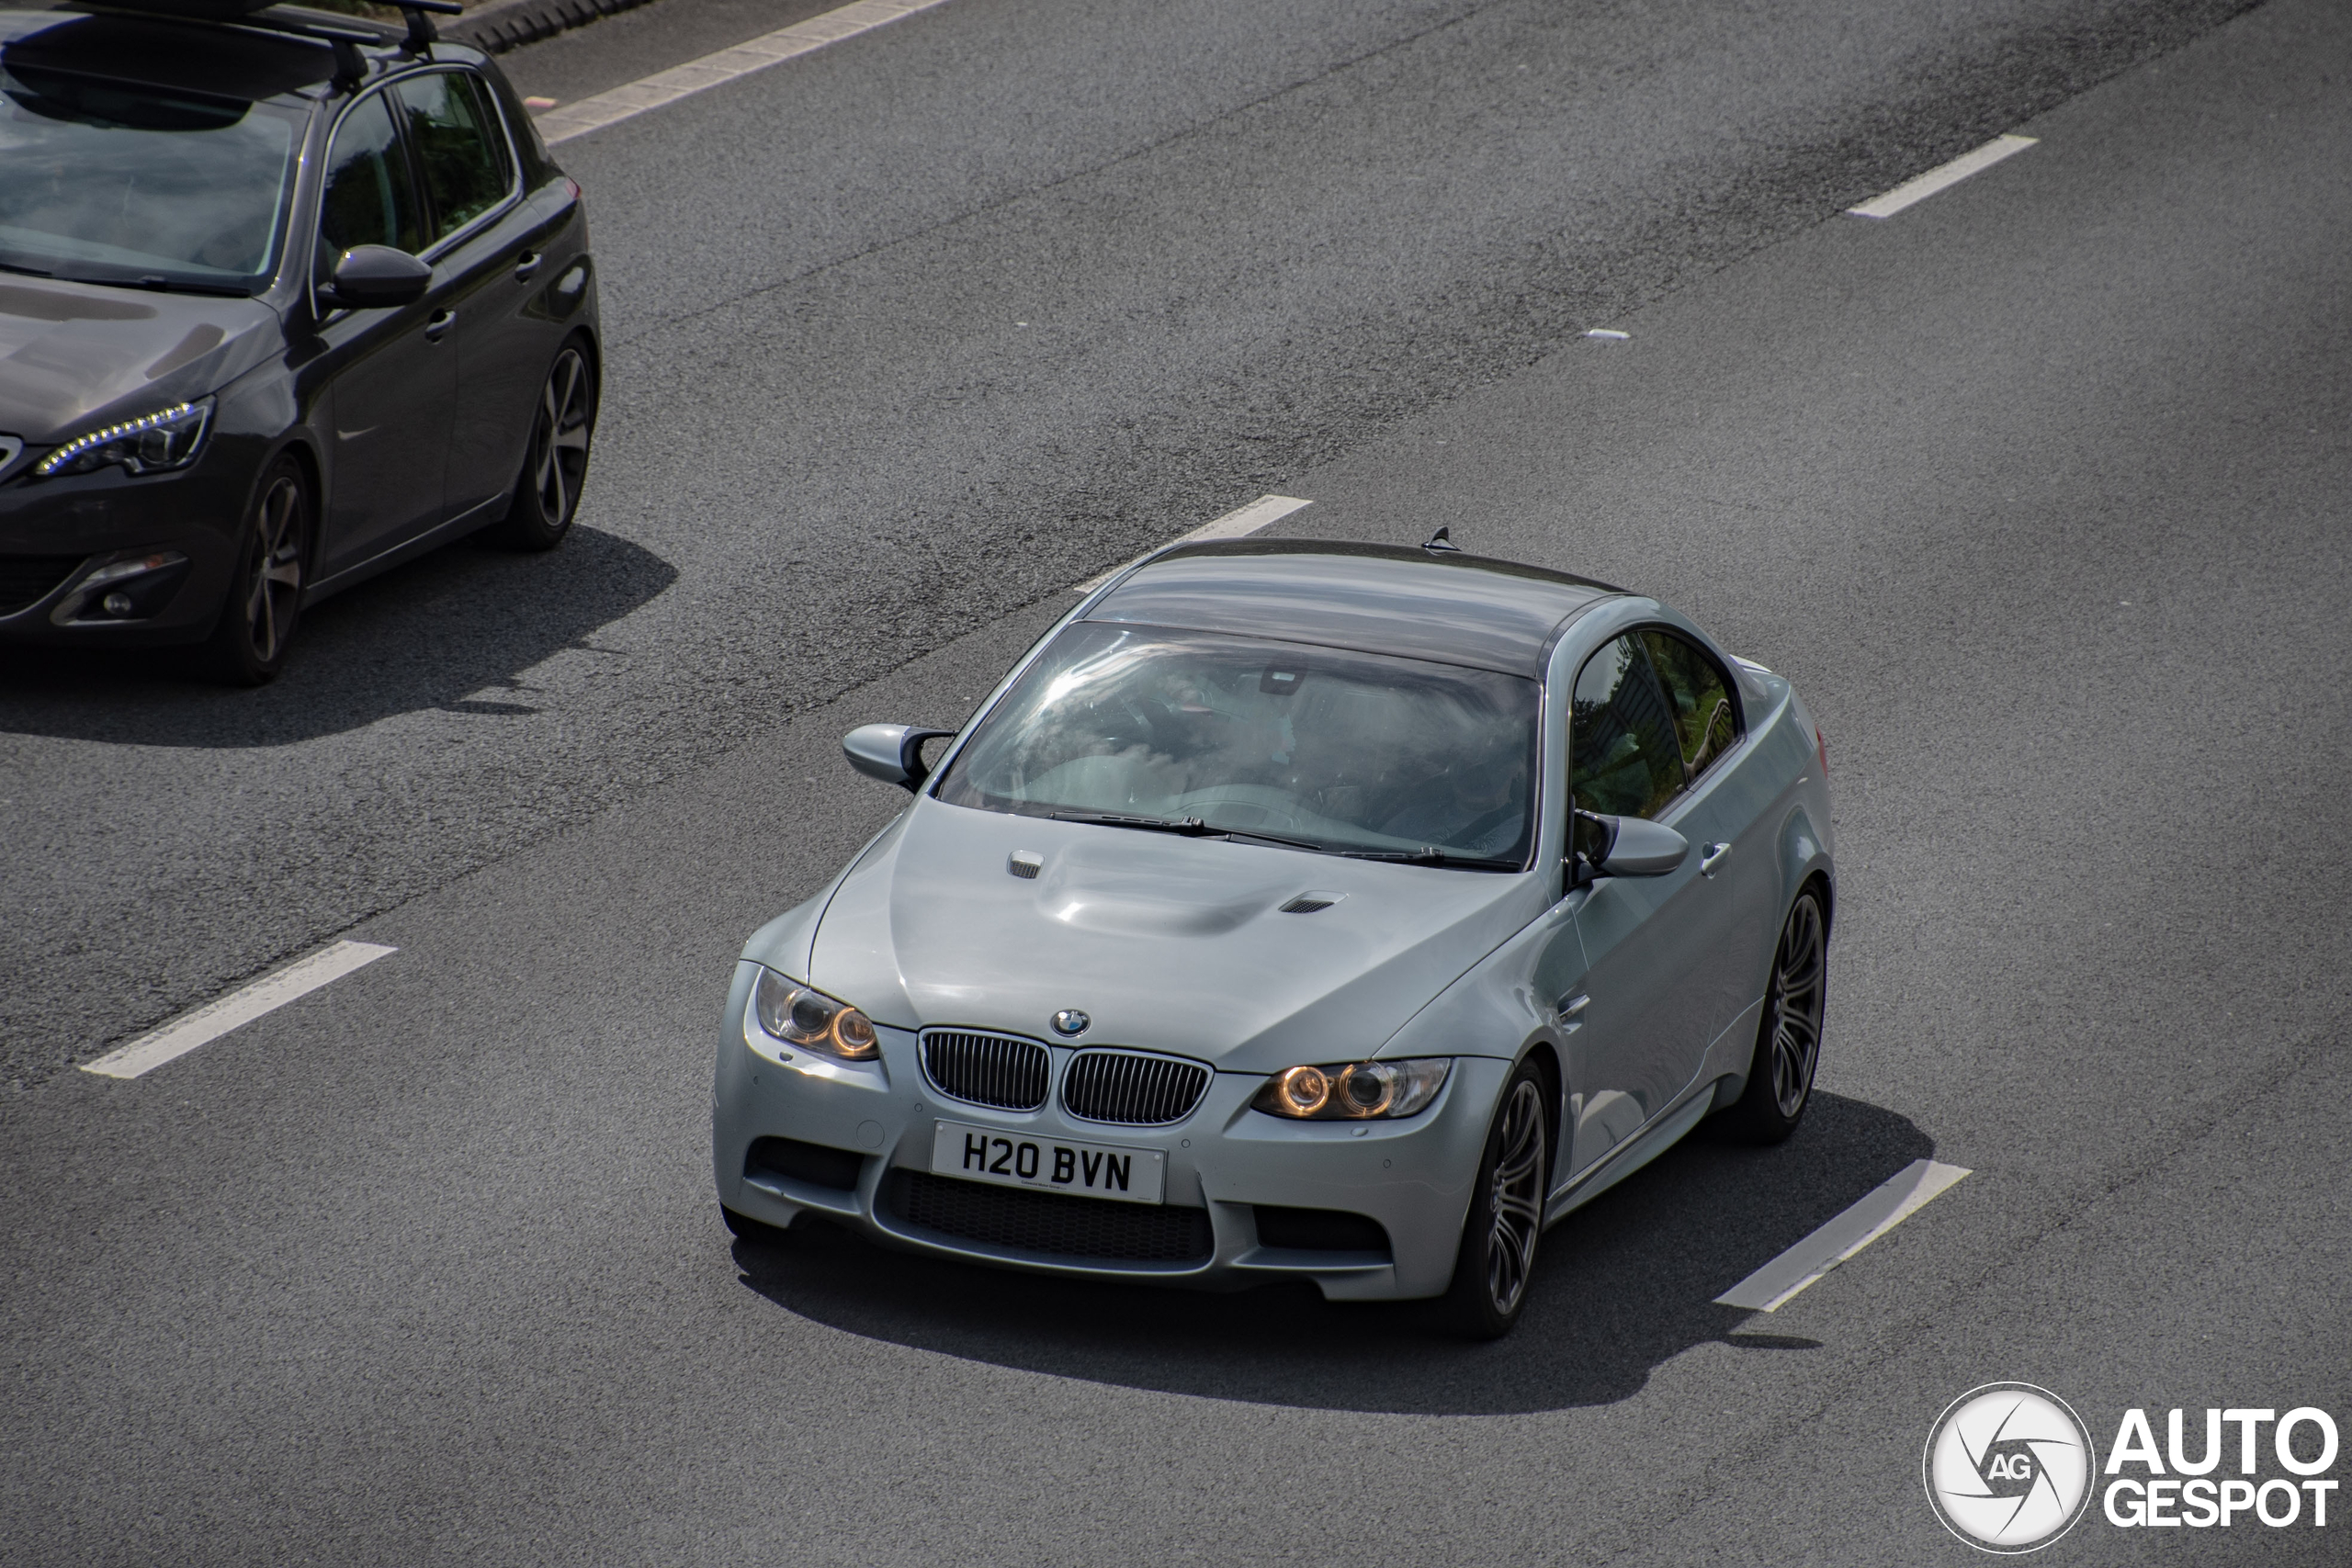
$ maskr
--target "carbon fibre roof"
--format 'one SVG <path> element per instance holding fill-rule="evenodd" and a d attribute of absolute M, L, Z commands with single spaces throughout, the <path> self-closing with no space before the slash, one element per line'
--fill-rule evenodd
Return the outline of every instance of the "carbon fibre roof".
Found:
<path fill-rule="evenodd" d="M 1222 632 L 1411 657 L 1538 678 L 1558 626 L 1595 600 L 1623 592 L 1609 585 L 1538 567 L 1458 553 L 1430 554 L 1411 547 L 1329 541 L 1250 538 L 1178 546 L 1138 566 L 1087 613 L 1085 619 Z"/>

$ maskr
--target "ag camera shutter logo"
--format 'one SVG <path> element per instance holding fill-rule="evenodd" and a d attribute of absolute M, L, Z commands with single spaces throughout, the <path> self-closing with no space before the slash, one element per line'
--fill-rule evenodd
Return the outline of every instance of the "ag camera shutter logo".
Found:
<path fill-rule="evenodd" d="M 2069 1405 L 2047 1390 L 2022 1382 L 1997 1382 L 1973 1389 L 1948 1406 L 1931 1428 L 1923 1455 L 1923 1477 L 1928 1499 L 1939 1520 L 1959 1539 L 1989 1553 L 2021 1554 L 2038 1550 L 2064 1535 L 2083 1517 L 2090 1499 L 2098 1462 L 2087 1428 Z"/>

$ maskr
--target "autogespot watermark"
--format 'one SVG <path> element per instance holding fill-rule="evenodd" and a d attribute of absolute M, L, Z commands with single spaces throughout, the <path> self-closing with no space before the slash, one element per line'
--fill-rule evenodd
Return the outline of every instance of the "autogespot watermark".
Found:
<path fill-rule="evenodd" d="M 2097 1463 L 2087 1429 L 2068 1405 L 2051 1392 L 2027 1383 L 2001 1382 L 1973 1389 L 1948 1406 L 1930 1431 L 1923 1457 L 1923 1472 L 1928 1498 L 1941 1522 L 1962 1540 L 1991 1552 L 2011 1554 L 2035 1551 L 2064 1536 L 2084 1514 Z"/>
<path fill-rule="evenodd" d="M 2162 1446 L 2145 1408 L 2130 1408 L 2121 1416 L 2102 1472 L 2089 1428 L 2061 1397 L 2033 1384 L 2000 1382 L 1973 1389 L 1948 1406 L 1931 1428 L 1923 1456 L 1923 1480 L 1935 1515 L 1956 1537 L 1989 1553 L 2018 1554 L 2038 1551 L 2064 1536 L 2088 1512 L 2095 1495 L 2107 1525 L 2121 1529 L 2219 1529 L 2256 1520 L 2268 1529 L 2326 1528 L 2337 1480 L 2328 1475 L 2339 1455 L 2339 1432 L 2333 1416 L 2318 1407 L 2207 1407 L 2199 1426 L 2184 1408 L 2166 1411 Z"/>

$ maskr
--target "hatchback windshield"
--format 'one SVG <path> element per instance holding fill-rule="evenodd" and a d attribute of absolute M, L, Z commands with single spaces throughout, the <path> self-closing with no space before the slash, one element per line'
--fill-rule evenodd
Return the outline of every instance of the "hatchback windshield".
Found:
<path fill-rule="evenodd" d="M 1154 825 L 1282 840 L 1321 851 L 1518 868 L 1529 849 L 1539 689 L 1530 679 L 1419 660 L 1134 625 L 1082 623 L 1066 628 L 989 715 L 940 784 L 938 799 L 979 809 L 1081 819 L 1120 817 L 1119 826 Z"/>
<path fill-rule="evenodd" d="M 16 271 L 97 282 L 251 292 L 274 271 L 281 208 L 292 174 L 301 122 L 291 110 L 19 64 L 0 67 L 0 265 Z"/>

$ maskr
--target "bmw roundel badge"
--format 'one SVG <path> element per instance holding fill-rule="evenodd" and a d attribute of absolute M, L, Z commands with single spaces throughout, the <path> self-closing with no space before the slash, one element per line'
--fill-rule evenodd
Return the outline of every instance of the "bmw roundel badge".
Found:
<path fill-rule="evenodd" d="M 1084 1011 L 1072 1009 L 1065 1009 L 1056 1013 L 1051 1020 L 1051 1024 L 1056 1032 L 1065 1037 L 1075 1038 L 1084 1033 L 1091 1025 L 1091 1017 Z"/>

